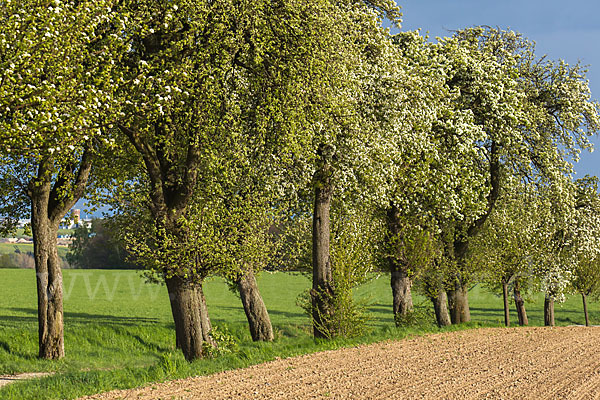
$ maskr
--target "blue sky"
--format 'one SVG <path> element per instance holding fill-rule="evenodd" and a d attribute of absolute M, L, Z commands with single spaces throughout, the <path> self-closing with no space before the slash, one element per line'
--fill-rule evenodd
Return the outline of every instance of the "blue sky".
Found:
<path fill-rule="evenodd" d="M 600 0 L 573 0 L 569 1 L 541 0 L 398 0 L 398 4 L 402 7 L 403 17 L 402 30 L 413 30 L 421 28 L 423 33 L 428 31 L 431 37 L 452 35 L 449 31 L 476 25 L 485 25 L 502 28 L 508 28 L 521 33 L 528 38 L 536 42 L 536 53 L 541 56 L 547 54 L 550 59 L 562 59 L 572 65 L 579 61 L 589 69 L 588 76 L 593 99 L 600 99 Z M 583 152 L 579 163 L 575 165 L 576 177 L 582 177 L 587 174 L 600 176 L 600 138 L 592 138 L 596 148 L 595 153 Z"/>

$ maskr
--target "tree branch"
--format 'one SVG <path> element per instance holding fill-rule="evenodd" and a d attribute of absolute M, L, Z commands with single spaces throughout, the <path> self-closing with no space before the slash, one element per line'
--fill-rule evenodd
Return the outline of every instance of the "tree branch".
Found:
<path fill-rule="evenodd" d="M 77 175 L 73 181 L 63 176 L 58 179 L 50 194 L 48 210 L 48 215 L 51 221 L 60 220 L 75 204 L 83 195 L 91 172 L 94 157 L 92 148 L 89 144 L 85 149 L 79 164 Z M 68 166 L 67 169 L 70 169 L 69 173 L 72 173 L 74 166 Z"/>
<path fill-rule="evenodd" d="M 460 236 L 455 239 L 454 246 L 455 254 L 460 257 L 465 254 L 468 248 L 470 238 L 476 235 L 481 229 L 494 208 L 499 195 L 500 187 L 500 162 L 498 152 L 498 146 L 496 141 L 492 141 L 490 157 L 490 163 L 489 168 L 491 189 L 487 196 L 487 204 L 486 211 L 468 227 L 465 237 Z"/>
<path fill-rule="evenodd" d="M 117 127 L 123 132 L 130 142 L 142 157 L 144 161 L 151 184 L 151 200 L 150 208 L 153 215 L 155 217 L 166 214 L 167 207 L 165 201 L 164 189 L 163 184 L 164 184 L 161 169 L 160 163 L 155 152 L 149 143 L 142 140 L 142 139 L 136 131 L 120 124 Z"/>

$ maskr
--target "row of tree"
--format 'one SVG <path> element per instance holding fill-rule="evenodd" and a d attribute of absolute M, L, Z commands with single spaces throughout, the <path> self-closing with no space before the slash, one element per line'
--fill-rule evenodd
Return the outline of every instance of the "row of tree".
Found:
<path fill-rule="evenodd" d="M 399 9 L 392 0 L 208 1 L 199 0 L 149 1 L 112 0 L 39 2 L 26 0 L 0 6 L 0 133 L 1 213 L 3 227 L 9 230 L 20 216 L 31 214 L 37 277 L 40 357 L 64 357 L 62 279 L 55 239 L 62 218 L 83 194 L 114 207 L 112 220 L 134 261 L 167 285 L 178 345 L 188 361 L 202 356 L 214 342 L 201 282 L 209 275 L 222 275 L 239 291 L 254 340 L 272 340 L 272 328 L 254 276 L 265 267 L 311 266 L 313 280 L 307 307 L 312 316 L 315 338 L 342 335 L 352 288 L 383 262 L 390 268 L 395 314 L 411 310 L 411 282 L 417 276 L 434 303 L 440 326 L 448 316 L 456 323 L 469 320 L 467 290 L 481 270 L 496 274 L 508 264 L 523 265 L 546 282 L 550 299 L 556 297 L 565 280 L 567 252 L 593 264 L 597 240 L 564 227 L 572 223 L 570 210 L 581 210 L 581 225 L 589 207 L 571 207 L 579 197 L 572 194 L 571 162 L 600 126 L 598 105 L 592 101 L 582 68 L 536 57 L 533 44 L 515 32 L 472 27 L 431 43 L 414 31 L 393 35 L 381 26 L 384 17 L 399 25 Z M 525 251 L 518 262 L 505 262 L 493 236 L 511 240 L 509 251 Z M 531 230 L 540 256 L 527 253 L 517 240 Z M 501 282 L 526 276 L 523 268 Z M 522 208 L 524 198 L 536 206 Z"/>
<path fill-rule="evenodd" d="M 523 293 L 541 291 L 545 294 L 544 318 L 546 325 L 554 326 L 554 300 L 563 301 L 567 293 L 581 294 L 586 325 L 590 325 L 587 307 L 587 295 L 597 296 L 600 282 L 600 260 L 597 255 L 600 250 L 600 201 L 597 177 L 587 177 L 576 181 L 562 193 L 556 193 L 554 187 L 535 188 L 522 183 L 511 186 L 511 191 L 503 194 L 496 209 L 480 235 L 474 242 L 469 263 L 470 273 L 477 276 L 491 288 L 503 294 L 505 317 L 505 324 L 509 325 L 509 286 L 511 284 L 520 325 L 527 325 L 528 321 L 523 298 Z"/>

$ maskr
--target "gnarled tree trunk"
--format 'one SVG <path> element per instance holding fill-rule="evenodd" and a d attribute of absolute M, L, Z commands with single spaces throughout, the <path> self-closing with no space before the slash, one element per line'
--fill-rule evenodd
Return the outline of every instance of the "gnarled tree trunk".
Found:
<path fill-rule="evenodd" d="M 518 322 L 520 326 L 528 326 L 528 320 L 523 297 L 521 296 L 519 282 L 520 281 L 516 280 L 513 289 L 514 298 L 518 317 Z"/>
<path fill-rule="evenodd" d="M 588 312 L 587 302 L 587 298 L 586 294 L 582 292 L 581 294 L 582 296 L 583 307 L 585 319 L 585 325 L 589 327 L 590 325 L 589 317 Z"/>
<path fill-rule="evenodd" d="M 247 318 L 252 338 L 255 341 L 272 341 L 274 337 L 271 323 L 269 315 L 260 293 L 254 273 L 251 269 L 247 269 L 240 276 L 237 282 L 239 292 Z"/>
<path fill-rule="evenodd" d="M 64 357 L 64 330 L 62 273 L 57 248 L 57 242 L 58 223 L 49 219 L 48 214 L 47 202 L 43 197 L 32 199 L 32 216 L 31 221 L 32 225 L 37 283 L 39 357 L 47 359 L 59 359 Z"/>
<path fill-rule="evenodd" d="M 64 170 L 56 171 L 54 161 L 49 158 L 43 159 L 38 166 L 38 175 L 28 183 L 27 194 L 31 203 L 31 219 L 34 247 L 38 304 L 38 323 L 39 357 L 47 359 L 59 359 L 64 357 L 64 326 L 62 272 L 57 247 L 57 235 L 60 222 L 65 215 L 83 194 L 92 167 L 92 157 L 90 149 L 86 149 L 79 162 L 64 166 Z M 52 178 L 56 178 L 56 182 L 52 183 Z"/>
<path fill-rule="evenodd" d="M 545 326 L 555 326 L 554 309 L 554 299 L 550 296 L 547 293 L 545 297 L 544 310 L 544 322 Z"/>
<path fill-rule="evenodd" d="M 508 283 L 506 279 L 502 279 L 503 298 L 504 314 L 505 326 L 508 327 L 510 326 L 509 302 L 508 295 Z"/>
<path fill-rule="evenodd" d="M 189 282 L 177 276 L 165 279 L 166 284 L 168 291 L 173 318 L 175 323 L 176 339 L 177 346 L 181 349 L 187 361 L 191 361 L 205 356 L 205 343 L 211 346 L 216 345 L 210 336 L 211 326 L 205 299 L 203 292 L 201 283 Z"/>
<path fill-rule="evenodd" d="M 314 207 L 313 211 L 312 244 L 313 280 L 311 294 L 314 338 L 328 338 L 332 334 L 327 330 L 328 317 L 332 312 L 332 302 L 334 294 L 333 281 L 330 259 L 330 210 L 333 191 L 331 180 L 331 168 L 324 164 L 317 172 L 315 178 Z"/>
<path fill-rule="evenodd" d="M 413 304 L 411 290 L 412 282 L 407 273 L 407 271 L 400 269 L 402 270 L 391 270 L 391 285 L 393 297 L 393 309 L 394 315 L 399 315 L 406 316 L 413 308 Z"/>
<path fill-rule="evenodd" d="M 452 324 L 458 324 L 466 322 L 470 322 L 470 310 L 468 300 L 468 291 L 467 287 L 457 282 L 454 289 L 448 291 L 448 301 L 450 309 L 450 315 Z"/>
<path fill-rule="evenodd" d="M 412 281 L 409 276 L 408 264 L 402 260 L 402 256 L 395 243 L 402 239 L 398 237 L 401 229 L 400 225 L 399 212 L 398 208 L 393 203 L 387 213 L 387 222 L 390 254 L 388 260 L 391 274 L 390 279 L 390 284 L 392 289 L 393 301 L 393 312 L 395 316 L 397 315 L 406 316 L 413 308 L 413 304 L 411 292 Z"/>
<path fill-rule="evenodd" d="M 436 318 L 437 325 L 440 327 L 447 326 L 451 325 L 451 321 L 447 306 L 448 302 L 446 291 L 442 288 L 440 288 L 436 296 L 431 296 L 429 297 L 433 304 Z"/>

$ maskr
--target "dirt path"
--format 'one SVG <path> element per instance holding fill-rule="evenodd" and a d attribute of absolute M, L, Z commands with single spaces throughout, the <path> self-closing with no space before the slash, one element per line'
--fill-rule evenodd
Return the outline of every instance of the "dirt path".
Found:
<path fill-rule="evenodd" d="M 149 387 L 95 395 L 87 399 L 362 399 L 594 399 L 600 399 L 600 328 L 567 327 L 565 328 L 483 329 L 433 335 L 395 342 L 389 342 L 274 361 L 244 369 L 158 384 Z"/>
<path fill-rule="evenodd" d="M 0 387 L 6 386 L 6 385 L 20 381 L 25 380 L 31 379 L 35 379 L 51 375 L 53 373 L 37 372 L 35 373 L 24 373 L 12 375 L 0 375 Z"/>

